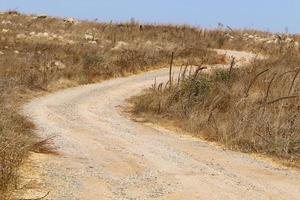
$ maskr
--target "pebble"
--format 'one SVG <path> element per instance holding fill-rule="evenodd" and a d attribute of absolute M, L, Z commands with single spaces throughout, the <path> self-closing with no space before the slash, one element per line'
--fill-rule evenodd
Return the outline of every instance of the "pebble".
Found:
<path fill-rule="evenodd" d="M 92 44 L 97 44 L 97 41 L 90 41 L 87 43 Z"/>
<path fill-rule="evenodd" d="M 12 24 L 12 22 L 8 20 L 9 21 L 4 20 L 0 23 L 5 24 Z"/>
<path fill-rule="evenodd" d="M 26 35 L 22 33 L 20 34 L 19 34 L 16 36 L 18 40 L 19 39 L 25 39 L 26 37 Z"/>
<path fill-rule="evenodd" d="M 47 18 L 47 15 L 43 14 L 39 15 L 36 17 L 39 19 L 43 19 Z"/>
<path fill-rule="evenodd" d="M 57 68 L 57 69 L 61 70 L 66 68 L 66 65 L 60 61 L 55 61 L 54 64 Z"/>
<path fill-rule="evenodd" d="M 70 18 L 66 18 L 63 20 L 65 23 L 72 24 L 76 24 L 79 22 L 73 18 L 68 17 Z"/>
<path fill-rule="evenodd" d="M 87 34 L 84 35 L 85 40 L 93 40 L 94 39 L 93 35 Z"/>

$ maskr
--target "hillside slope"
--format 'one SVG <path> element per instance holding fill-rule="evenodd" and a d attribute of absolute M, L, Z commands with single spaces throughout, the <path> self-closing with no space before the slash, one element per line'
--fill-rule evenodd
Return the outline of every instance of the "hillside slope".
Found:
<path fill-rule="evenodd" d="M 227 48 L 260 52 L 267 54 L 279 55 L 290 48 L 299 49 L 299 37 L 294 35 L 282 36 L 264 32 L 257 32 L 253 30 L 234 31 L 228 30 L 207 30 L 184 26 L 140 24 L 134 21 L 122 24 L 79 21 L 72 18 L 63 19 L 46 16 L 23 15 L 14 11 L 4 13 L 0 12 L 0 158 L 0 199 L 10 198 L 7 192 L 15 189 L 20 177 L 19 169 L 28 158 L 31 152 L 46 153 L 55 153 L 50 138 L 42 138 L 34 132 L 35 125 L 27 119 L 19 114 L 21 106 L 33 97 L 48 93 L 59 89 L 97 82 L 169 65 L 172 52 L 175 52 L 174 65 L 192 65 L 226 63 L 227 61 L 224 56 L 217 56 L 210 48 Z"/>

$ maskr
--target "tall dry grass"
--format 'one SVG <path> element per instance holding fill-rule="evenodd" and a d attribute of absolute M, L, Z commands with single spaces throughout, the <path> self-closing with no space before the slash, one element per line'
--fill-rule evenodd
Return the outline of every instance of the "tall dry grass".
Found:
<path fill-rule="evenodd" d="M 171 88 L 154 85 L 143 94 L 132 99 L 134 106 L 134 110 L 137 114 L 146 113 L 153 115 L 152 117 L 160 117 L 175 121 L 177 125 L 190 132 L 210 140 L 217 141 L 232 149 L 247 152 L 252 152 L 264 154 L 286 160 L 296 166 L 300 166 L 300 117 L 299 113 L 300 105 L 300 57 L 298 52 L 293 49 L 282 48 L 279 54 L 275 48 L 275 56 L 269 55 L 268 59 L 262 60 L 255 60 L 250 65 L 243 68 L 221 69 L 217 69 L 211 74 L 207 74 L 197 71 L 193 74 L 189 75 L 182 75 L 179 84 L 175 84 Z"/>
<path fill-rule="evenodd" d="M 211 60 L 218 59 L 214 53 L 207 50 L 209 36 L 208 31 L 203 31 L 187 26 L 153 25 L 141 25 L 135 22 L 121 24 L 86 22 L 72 23 L 58 18 L 29 16 L 23 15 L 16 12 L 0 14 L 0 149 L 0 199 L 10 198 L 7 192 L 15 189 L 19 178 L 19 167 L 26 159 L 30 152 L 52 152 L 52 148 L 45 142 L 45 138 L 39 138 L 34 132 L 34 125 L 19 114 L 20 108 L 27 99 L 27 96 L 42 91 L 49 91 L 62 87 L 91 83 L 110 78 L 148 70 L 157 67 L 162 67 L 169 61 L 171 52 L 176 52 L 177 62 L 185 62 L 190 59 L 196 62 L 206 56 L 211 58 Z"/>

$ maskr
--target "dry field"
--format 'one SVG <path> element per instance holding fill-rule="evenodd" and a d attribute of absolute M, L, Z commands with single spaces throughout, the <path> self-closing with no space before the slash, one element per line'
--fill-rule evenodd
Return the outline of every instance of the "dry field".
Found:
<path fill-rule="evenodd" d="M 203 72 L 203 65 L 191 73 L 187 73 L 190 69 L 187 65 L 183 67 L 181 75 L 177 77 L 173 77 L 175 84 L 171 85 L 154 84 L 141 95 L 131 99 L 136 114 L 145 116 L 151 120 L 171 122 L 184 130 L 212 141 L 216 141 L 231 149 L 247 152 L 264 154 L 283 161 L 287 164 L 300 167 L 300 118 L 299 113 L 300 95 L 300 59 L 298 46 L 290 46 L 285 43 L 278 43 L 276 47 L 257 51 L 265 55 L 265 59 L 256 59 L 244 67 L 236 67 L 236 60 L 232 60 L 230 69 L 216 69 L 209 73 Z"/>
<path fill-rule="evenodd" d="M 299 126 L 297 112 L 299 101 L 295 96 L 299 93 L 298 68 L 299 58 L 295 53 L 284 53 L 294 51 L 299 45 L 297 36 L 274 36 L 270 33 L 258 32 L 250 30 L 233 31 L 229 30 L 216 30 L 208 31 L 186 26 L 156 25 L 142 25 L 134 21 L 123 24 L 89 22 L 77 21 L 71 18 L 61 19 L 44 16 L 29 16 L 12 11 L 0 14 L 0 151 L 0 199 L 10 198 L 7 192 L 17 188 L 19 168 L 31 152 L 41 152 L 52 153 L 51 141 L 41 139 L 33 133 L 34 125 L 19 114 L 19 107 L 32 96 L 66 87 L 90 83 L 165 66 L 170 61 L 171 53 L 175 52 L 174 65 L 195 65 L 221 63 L 227 62 L 224 57 L 217 56 L 210 48 L 225 48 L 261 52 L 268 55 L 275 55 L 264 61 L 258 61 L 244 70 L 235 69 L 229 74 L 225 71 L 218 71 L 212 77 L 202 74 L 186 76 L 180 80 L 180 84 L 165 90 L 154 88 L 148 91 L 143 97 L 152 96 L 151 101 L 145 102 L 144 98 L 137 99 L 137 112 L 152 112 L 169 116 L 173 119 L 180 119 L 185 118 L 186 127 L 194 131 L 207 130 L 210 138 L 214 138 L 224 142 L 232 147 L 252 151 L 264 152 L 295 160 L 299 155 Z M 219 125 L 202 126 L 208 116 L 200 115 L 201 111 L 212 115 Z M 269 71 L 256 79 L 257 74 L 266 69 Z M 161 101 L 165 103 L 160 104 L 159 113 L 156 106 L 151 106 Z M 247 94 L 244 90 L 254 78 Z M 228 115 L 232 116 L 228 122 L 223 121 Z M 244 112 L 236 112 L 236 106 Z M 241 79 L 246 74 L 249 79 Z M 249 123 L 252 119 L 257 123 Z"/>
<path fill-rule="evenodd" d="M 52 152 L 50 141 L 40 139 L 33 133 L 34 125 L 19 114 L 19 107 L 32 96 L 62 88 L 95 82 L 111 78 L 139 72 L 161 67 L 168 62 L 173 51 L 177 54 L 177 62 L 184 62 L 188 60 L 199 61 L 206 56 L 208 62 L 225 62 L 220 58 L 206 49 L 208 37 L 214 36 L 190 27 L 176 27 L 165 25 L 158 26 L 150 25 L 141 26 L 135 22 L 124 24 L 110 24 L 91 22 L 80 22 L 71 18 L 65 19 L 60 19 L 44 16 L 27 16 L 14 12 L 0 13 L 0 88 L 1 92 L 0 101 L 0 189 L 0 199 L 8 198 L 5 192 L 16 188 L 19 176 L 18 171 L 20 166 L 32 151 L 37 152 Z"/>

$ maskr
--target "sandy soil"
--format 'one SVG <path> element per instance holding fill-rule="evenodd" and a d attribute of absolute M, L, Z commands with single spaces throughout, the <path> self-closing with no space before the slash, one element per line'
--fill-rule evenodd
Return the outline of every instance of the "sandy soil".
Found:
<path fill-rule="evenodd" d="M 266 161 L 258 160 L 249 155 L 226 150 L 214 146 L 193 137 L 176 133 L 160 128 L 155 128 L 132 121 L 121 114 L 120 108 L 128 97 L 137 94 L 154 82 L 155 76 L 158 82 L 166 81 L 168 74 L 168 69 L 163 69 L 125 78 L 120 78 L 97 84 L 82 86 L 61 91 L 34 100 L 24 107 L 24 111 L 34 122 L 37 126 L 37 132 L 43 137 L 54 137 L 54 142 L 58 149 L 60 156 L 37 154 L 32 155 L 31 159 L 34 164 L 31 174 L 35 175 L 35 181 L 28 179 L 27 183 L 33 184 L 32 189 L 25 194 L 25 198 L 34 198 L 50 192 L 45 199 L 60 200 L 73 200 L 77 199 L 96 200 L 102 200 L 111 199 L 115 200 L 172 199 L 188 199 L 192 200 L 209 199 L 269 199 L 276 200 L 283 199 L 290 200 L 300 198 L 300 172 L 274 165 Z M 226 55 L 232 55 L 245 60 L 251 59 L 255 56 L 247 53 L 229 51 Z"/>

